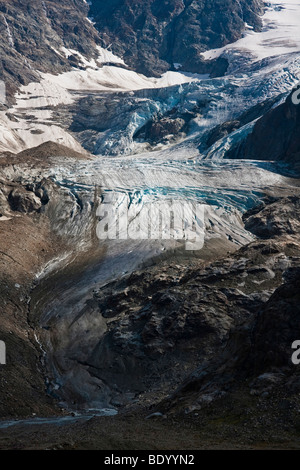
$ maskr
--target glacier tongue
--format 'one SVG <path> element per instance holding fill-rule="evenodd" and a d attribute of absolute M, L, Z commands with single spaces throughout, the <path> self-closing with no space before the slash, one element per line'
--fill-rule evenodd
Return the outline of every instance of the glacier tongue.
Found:
<path fill-rule="evenodd" d="M 267 188 L 281 185 L 283 180 L 273 163 L 233 161 L 203 161 L 196 157 L 190 160 L 191 152 L 174 153 L 172 158 L 165 151 L 148 154 L 123 158 L 110 158 L 98 157 L 91 161 L 77 162 L 75 166 L 72 162 L 66 163 L 62 166 L 58 157 L 54 172 L 50 170 L 51 178 L 60 186 L 78 194 L 85 193 L 85 198 L 92 200 L 96 186 L 101 193 L 101 207 L 107 206 L 109 227 L 114 227 L 116 217 L 120 207 L 127 207 L 142 216 L 148 208 L 158 203 L 165 205 L 168 211 L 168 205 L 173 204 L 178 208 L 190 203 L 205 207 L 205 239 L 223 238 L 238 246 L 246 243 L 254 238 L 244 230 L 241 218 L 241 214 L 260 202 Z M 147 235 L 139 244 L 145 252 L 141 259 L 156 251 L 158 246 L 175 248 L 180 245 L 173 240 L 155 242 Z M 108 246 L 114 245 L 117 240 L 108 238 Z M 127 242 L 119 242 L 120 254 Z M 178 212 L 175 216 L 181 217 Z M 131 240 L 128 244 L 133 245 Z"/>
<path fill-rule="evenodd" d="M 97 157 L 89 161 L 66 160 L 63 165 L 59 157 L 52 159 L 52 165 L 43 175 L 52 179 L 66 194 L 70 192 L 73 200 L 85 201 L 75 218 L 64 211 L 60 217 L 72 240 L 72 256 L 80 256 L 80 250 L 84 250 L 82 234 L 85 226 L 88 233 L 96 228 L 87 218 L 92 216 L 88 209 L 94 201 L 95 187 L 100 189 L 100 208 L 111 202 L 108 220 L 113 226 L 118 208 L 129 206 L 140 214 L 150 204 L 158 201 L 162 204 L 195 202 L 205 205 L 205 245 L 203 249 L 189 254 L 191 260 L 202 256 L 205 260 L 207 246 L 217 255 L 221 247 L 224 252 L 233 250 L 253 240 L 254 236 L 245 230 L 241 216 L 243 212 L 260 202 L 265 191 L 288 184 L 288 180 L 281 178 L 274 163 L 215 160 L 204 161 L 195 157 L 190 159 L 191 151 L 179 152 L 157 152 L 137 156 L 113 158 Z M 108 327 L 93 300 L 93 291 L 106 285 L 114 279 L 123 278 L 152 259 L 164 253 L 171 259 L 176 250 L 182 249 L 182 242 L 172 239 L 110 239 L 97 241 L 98 247 L 94 246 L 89 265 L 81 267 L 70 279 L 66 279 L 64 270 L 60 273 L 58 263 L 51 267 L 53 276 L 62 276 L 61 287 L 49 292 L 47 276 L 52 272 L 48 269 L 46 277 L 40 277 L 40 293 L 47 293 L 45 300 L 37 290 L 40 325 L 40 340 L 47 345 L 47 358 L 49 370 L 49 389 L 65 403 L 81 410 L 92 406 L 96 408 L 108 407 L 116 391 L 91 374 L 87 365 L 90 354 Z M 66 258 L 61 263 L 66 267 Z M 60 204 L 58 210 L 62 212 Z"/>

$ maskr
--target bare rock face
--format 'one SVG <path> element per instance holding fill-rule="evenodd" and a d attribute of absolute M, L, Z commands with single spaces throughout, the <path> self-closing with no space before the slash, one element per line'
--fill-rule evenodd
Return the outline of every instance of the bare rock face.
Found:
<path fill-rule="evenodd" d="M 114 285 L 112 294 L 107 290 L 98 294 L 96 297 L 102 316 L 110 319 L 107 332 L 94 350 L 88 361 L 92 375 L 104 379 L 106 383 L 117 384 L 120 389 L 129 389 L 134 393 L 144 392 L 150 388 L 162 388 L 170 386 L 183 376 L 202 359 L 207 356 L 225 340 L 234 321 L 231 302 L 224 293 L 207 286 L 194 286 L 192 282 L 182 284 L 179 279 L 180 273 L 177 268 L 178 281 L 175 272 L 170 276 L 164 268 L 159 274 L 154 270 L 149 273 L 135 273 L 127 280 L 125 293 L 121 285 Z M 170 361 L 177 365 L 170 370 Z"/>
<path fill-rule="evenodd" d="M 1 51 L 0 66 L 0 79 L 5 80 L 7 85 L 8 99 L 11 99 L 18 86 L 39 79 L 36 70 L 54 73 L 68 70 L 73 66 L 79 66 L 79 56 L 70 56 L 68 59 L 61 49 L 63 47 L 76 50 L 87 57 L 96 56 L 95 46 L 98 36 L 96 31 L 87 19 L 88 11 L 88 6 L 85 2 L 76 0 L 65 0 L 58 2 L 46 0 L 37 2 L 33 0 L 0 0 L 0 47 Z"/>
<path fill-rule="evenodd" d="M 299 170 L 300 142 L 300 105 L 293 101 L 293 97 L 296 90 L 294 90 L 288 97 L 284 103 L 271 110 L 264 115 L 257 121 L 251 134 L 240 144 L 228 152 L 226 158 L 242 158 L 258 160 L 271 160 L 286 161 L 292 163 L 295 168 Z"/>
<path fill-rule="evenodd" d="M 12 210 L 21 212 L 26 213 L 34 212 L 41 208 L 42 204 L 41 199 L 32 192 L 27 191 L 23 188 L 17 188 L 12 190 L 9 196 L 9 200 Z"/>
<path fill-rule="evenodd" d="M 255 369 L 262 372 L 276 368 L 285 368 L 289 367 L 296 372 L 296 368 L 292 365 L 291 361 L 292 351 L 291 346 L 295 340 L 300 340 L 300 327 L 299 323 L 300 307 L 300 268 L 290 270 L 287 282 L 278 288 L 267 303 L 259 316 L 254 332 L 254 343 L 253 350 Z"/>
<path fill-rule="evenodd" d="M 170 135 L 177 135 L 181 131 L 182 131 L 185 125 L 185 121 L 181 118 L 171 119 L 166 117 L 158 121 L 154 122 L 149 126 L 149 130 L 146 134 L 146 138 L 150 139 L 150 141 L 157 142 L 166 137 Z"/>
<path fill-rule="evenodd" d="M 250 217 L 245 216 L 247 220 L 245 224 L 246 229 L 252 232 L 259 237 L 268 239 L 274 237 L 286 234 L 289 235 L 296 235 L 299 233 L 300 225 L 299 221 L 300 215 L 300 200 L 297 196 L 279 200 L 270 205 L 268 205 L 261 211 L 257 214 L 250 215 Z"/>
<path fill-rule="evenodd" d="M 31 0 L 0 0 L 0 46 L 1 50 L 0 69 L 0 78 L 6 82 L 8 103 L 12 102 L 14 94 L 19 86 L 39 79 L 37 71 L 59 73 L 69 70 L 73 67 L 82 67 L 79 53 L 90 59 L 97 57 L 96 45 L 110 46 L 114 52 L 124 57 L 127 64 L 136 70 L 151 75 L 158 75 L 173 67 L 193 72 L 203 71 L 216 76 L 223 75 L 227 68 L 227 60 L 221 59 L 205 64 L 201 57 L 201 52 L 209 48 L 222 46 L 239 38 L 244 30 L 245 20 L 256 29 L 260 27 L 260 19 L 258 15 L 262 12 L 262 4 L 261 0 L 242 1 L 237 4 L 231 0 L 219 1 L 212 10 L 207 0 L 196 2 L 189 0 L 169 0 L 165 2 L 150 0 L 144 2 L 123 0 L 108 2 L 103 0 L 93 1 L 92 6 L 81 0 L 64 0 L 57 2 L 46 0 L 38 2 Z M 94 17 L 96 27 L 87 19 L 88 15 Z M 68 55 L 63 51 L 62 46 L 69 50 Z"/>
<path fill-rule="evenodd" d="M 137 0 L 117 0 L 111 3 L 104 0 L 93 0 L 89 15 L 93 17 L 104 44 L 110 45 L 115 53 L 124 57 L 125 62 L 139 72 L 149 75 L 158 75 L 173 67 L 192 72 L 212 73 L 217 76 L 225 73 L 227 66 L 226 60 L 221 59 L 211 64 L 205 64 L 201 57 L 201 52 L 209 49 L 223 46 L 238 39 L 244 30 L 246 22 L 257 29 L 262 25 L 258 15 L 262 12 L 263 2 L 256 0 L 235 2 L 230 0 L 216 0 L 212 9 L 210 0 L 195 1 L 191 0 L 148 0 L 141 2 Z"/>
<path fill-rule="evenodd" d="M 267 413 L 269 417 L 274 416 L 279 406 L 284 406 L 291 400 L 297 400 L 299 389 L 299 368 L 292 363 L 292 343 L 300 338 L 299 317 L 299 296 L 300 276 L 298 230 L 298 198 L 279 198 L 263 207 L 256 209 L 256 214 L 245 216 L 246 225 L 259 228 L 258 232 L 265 240 L 255 242 L 241 249 L 234 257 L 240 259 L 229 268 L 227 260 L 222 260 L 222 265 L 217 270 L 218 262 L 206 268 L 206 277 L 201 273 L 202 282 L 208 283 L 216 289 L 217 285 L 223 281 L 225 288 L 222 292 L 229 292 L 228 286 L 233 282 L 239 282 L 240 289 L 244 294 L 244 305 L 249 315 L 237 316 L 229 333 L 228 340 L 215 356 L 200 364 L 182 383 L 175 392 L 162 402 L 159 408 L 165 412 L 180 411 L 185 407 L 188 412 L 208 408 L 212 405 L 220 413 L 233 398 L 236 407 L 245 406 L 250 397 L 258 397 L 259 404 Z M 239 304 L 237 302 L 233 310 L 237 313 Z M 250 299 L 257 300 L 251 305 Z M 250 259 L 253 266 L 249 266 Z"/>
<path fill-rule="evenodd" d="M 0 184 L 0 210 L 1 216 L 11 216 L 13 212 L 19 212 L 25 214 L 36 212 L 39 212 L 42 207 L 48 203 L 49 199 L 39 184 L 32 184 L 22 185 L 16 182 L 13 182 L 2 180 Z"/>
<path fill-rule="evenodd" d="M 248 109 L 237 118 L 223 123 L 208 131 L 203 138 L 199 148 L 200 152 L 204 152 L 212 146 L 218 141 L 226 137 L 237 130 L 253 121 L 257 120 L 268 113 L 282 99 L 283 95 L 279 95 L 261 102 Z M 225 153 L 226 158 L 234 158 L 233 155 L 238 159 L 242 148 L 239 145 L 234 147 Z"/>

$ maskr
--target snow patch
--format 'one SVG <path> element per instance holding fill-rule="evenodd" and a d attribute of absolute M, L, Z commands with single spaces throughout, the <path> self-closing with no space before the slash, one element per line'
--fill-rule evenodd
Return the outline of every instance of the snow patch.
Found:
<path fill-rule="evenodd" d="M 8 39 L 10 46 L 14 48 L 14 42 L 12 34 L 7 21 L 5 16 L 4 15 L 3 13 L 3 19 L 6 27 Z"/>
<path fill-rule="evenodd" d="M 215 49 L 207 51 L 202 54 L 206 60 L 214 59 L 224 54 L 239 52 L 250 53 L 255 60 L 261 60 L 268 57 L 281 55 L 300 51 L 300 5 L 299 0 L 268 0 L 266 12 L 262 18 L 263 22 L 263 27 L 261 32 L 254 32 L 246 24 L 246 31 L 243 38 L 222 48 Z"/>
<path fill-rule="evenodd" d="M 44 74 L 40 74 L 43 78 L 43 86 L 49 86 L 51 91 L 54 86 L 57 91 L 60 87 L 61 90 L 70 91 L 132 91 L 144 89 L 148 89 L 169 87 L 200 80 L 197 75 L 175 72 L 167 72 L 159 78 L 149 78 L 133 71 L 113 66 L 104 66 L 95 70 L 90 68 L 83 70 L 75 70 L 58 75 Z M 58 92 L 57 100 L 63 96 L 64 92 Z"/>
<path fill-rule="evenodd" d="M 123 65 L 125 66 L 126 65 L 122 58 L 119 57 L 112 53 L 109 49 L 105 49 L 99 46 L 97 46 L 97 49 L 99 53 L 99 55 L 97 59 L 97 63 L 103 64 L 101 63 L 111 63 Z"/>

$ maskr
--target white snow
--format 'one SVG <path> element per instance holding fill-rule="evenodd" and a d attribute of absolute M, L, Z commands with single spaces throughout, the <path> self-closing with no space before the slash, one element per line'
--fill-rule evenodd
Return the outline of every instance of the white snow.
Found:
<path fill-rule="evenodd" d="M 260 32 L 255 32 L 247 28 L 243 38 L 234 43 L 221 48 L 207 51 L 203 55 L 205 59 L 213 59 L 218 57 L 224 53 L 247 52 L 251 53 L 256 60 L 260 60 L 268 57 L 300 51 L 300 4 L 299 0 L 269 0 L 267 4 L 267 8 L 263 18 L 263 30 Z"/>
<path fill-rule="evenodd" d="M 0 80 L 0 104 L 5 104 L 6 102 L 6 85 L 4 81 Z"/>
<path fill-rule="evenodd" d="M 89 68 L 85 70 L 73 70 L 59 75 L 41 74 L 43 78 L 42 82 L 45 89 L 48 85 L 52 97 L 53 86 L 57 91 L 60 87 L 60 92 L 57 93 L 57 100 L 59 100 L 67 90 L 78 91 L 133 91 L 135 90 L 168 87 L 200 80 L 197 75 L 175 72 L 167 72 L 159 78 L 149 78 L 133 71 L 118 67 L 110 66 L 104 66 L 100 68 L 95 69 Z M 27 87 L 23 87 L 22 91 L 27 91 Z"/>
<path fill-rule="evenodd" d="M 99 53 L 99 55 L 97 59 L 97 63 L 101 63 L 99 64 L 106 63 L 113 63 L 118 64 L 125 65 L 125 62 L 119 57 L 112 53 L 109 49 L 105 49 L 99 46 L 97 46 L 97 49 Z"/>
<path fill-rule="evenodd" d="M 113 63 L 124 65 L 123 60 L 114 55 L 111 51 L 98 47 L 99 56 L 96 63 L 95 59 L 89 60 L 75 50 L 62 47 L 60 53 L 68 57 L 73 54 L 78 56 L 85 70 L 76 69 L 59 75 L 46 74 L 40 73 L 41 78 L 40 82 L 33 82 L 26 86 L 22 86 L 16 96 L 16 105 L 10 109 L 9 113 L 16 115 L 19 122 L 11 121 L 4 111 L 0 112 L 0 151 L 7 151 L 18 152 L 39 145 L 44 142 L 51 141 L 63 144 L 77 151 L 83 151 L 81 146 L 72 135 L 52 120 L 52 109 L 44 108 L 54 108 L 59 105 L 71 105 L 79 94 L 92 91 L 131 91 L 143 89 L 167 87 L 175 85 L 199 80 L 199 76 L 175 72 L 168 72 L 160 78 L 149 78 L 130 70 L 114 66 L 105 66 L 101 67 L 101 63 Z M 34 119 L 27 119 L 31 115 Z"/>
<path fill-rule="evenodd" d="M 88 60 L 80 53 L 76 50 L 72 49 L 69 49 L 63 46 L 63 47 L 60 48 L 67 58 L 73 55 L 78 57 L 80 60 L 80 66 L 88 68 L 92 68 L 97 69 L 98 66 L 97 65 L 95 59 Z"/>
<path fill-rule="evenodd" d="M 63 46 L 60 48 L 61 50 L 67 58 L 73 55 L 77 56 L 81 61 L 81 65 L 87 68 L 99 69 L 99 65 L 106 63 L 115 64 L 119 64 L 124 66 L 126 65 L 122 58 L 119 57 L 114 54 L 108 49 L 103 48 L 100 46 L 96 46 L 99 56 L 95 59 L 89 60 L 85 58 L 82 54 L 77 51 L 73 49 L 67 48 Z"/>
<path fill-rule="evenodd" d="M 6 116 L 5 112 L 0 112 L 0 134 L 1 138 L 0 143 L 0 151 L 8 151 L 17 153 L 25 149 L 35 147 L 45 142 L 50 141 L 62 144 L 71 148 L 79 152 L 83 151 L 81 145 L 75 140 L 73 136 L 61 127 L 50 122 L 44 124 L 40 121 L 30 121 L 25 119 L 26 114 L 38 115 L 39 110 L 27 108 L 27 114 L 24 110 L 23 119 L 21 114 L 17 121 L 12 121 Z M 49 118 L 49 111 L 47 110 L 43 116 L 44 111 L 40 111 L 41 115 L 44 119 Z M 9 110 L 14 112 L 14 109 Z"/>
<path fill-rule="evenodd" d="M 70 134 L 61 127 L 52 121 L 52 109 L 42 109 L 46 107 L 51 108 L 63 103 L 67 105 L 73 103 L 73 98 L 68 91 L 45 78 L 38 82 L 31 83 L 27 86 L 22 87 L 16 97 L 16 105 L 8 111 L 16 116 L 16 121 L 10 120 L 4 111 L 0 112 L 0 150 L 3 151 L 19 152 L 25 149 L 37 146 L 45 142 L 50 141 L 56 142 L 68 146 L 77 151 L 82 152 L 82 147 Z"/>
<path fill-rule="evenodd" d="M 26 86 L 22 86 L 16 97 L 17 104 L 14 108 L 15 110 L 22 109 L 26 109 L 41 108 L 50 106 L 54 107 L 62 103 L 68 105 L 73 103 L 73 99 L 66 89 L 59 84 L 59 79 L 56 83 L 45 76 L 40 82 L 33 82 Z"/>

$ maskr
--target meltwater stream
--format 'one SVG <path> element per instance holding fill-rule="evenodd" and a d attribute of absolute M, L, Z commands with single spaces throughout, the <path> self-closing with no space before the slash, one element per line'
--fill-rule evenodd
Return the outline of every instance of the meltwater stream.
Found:
<path fill-rule="evenodd" d="M 77 422 L 85 422 L 90 420 L 97 416 L 113 416 L 117 414 L 116 410 L 109 408 L 111 409 L 94 410 L 96 411 L 90 410 L 90 414 L 81 414 L 75 415 L 44 418 L 37 417 L 25 419 L 17 420 L 8 420 L 0 421 L 0 431 L 10 428 L 18 426 L 33 426 L 50 425 L 61 426 Z"/>

